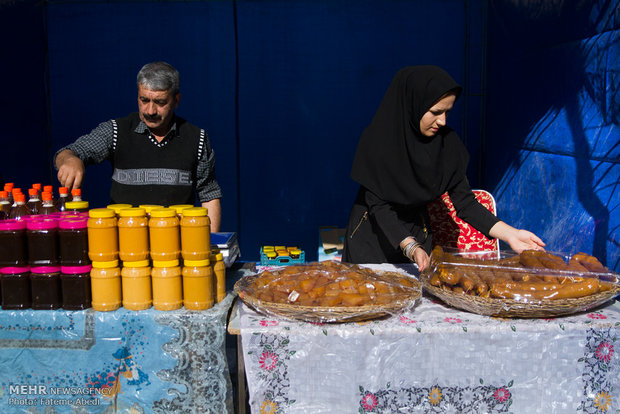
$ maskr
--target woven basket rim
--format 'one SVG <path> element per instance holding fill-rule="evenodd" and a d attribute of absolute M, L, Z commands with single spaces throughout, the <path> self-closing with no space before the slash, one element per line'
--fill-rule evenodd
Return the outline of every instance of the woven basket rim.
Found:
<path fill-rule="evenodd" d="M 235 283 L 234 290 L 242 301 L 260 313 L 271 313 L 292 319 L 317 322 L 350 322 L 367 320 L 382 317 L 399 311 L 409 306 L 413 306 L 422 294 L 422 286 L 419 280 L 412 276 L 408 276 L 402 273 L 387 271 L 377 271 L 377 276 L 400 277 L 410 277 L 414 285 L 410 295 L 405 299 L 392 302 L 388 304 L 382 304 L 355 306 L 337 306 L 331 307 L 309 306 L 275 302 L 268 302 L 257 299 L 254 295 L 248 294 L 246 290 L 250 285 L 260 274 L 244 276 Z"/>
<path fill-rule="evenodd" d="M 610 290 L 596 293 L 591 295 L 579 298 L 553 299 L 540 300 L 535 303 L 524 303 L 516 300 L 496 298 L 486 298 L 474 295 L 466 295 L 457 293 L 431 285 L 426 278 L 422 278 L 423 289 L 448 304 L 459 309 L 474 313 L 491 316 L 514 317 L 543 317 L 573 314 L 591 309 L 607 302 L 620 293 L 620 286 L 614 285 Z"/>

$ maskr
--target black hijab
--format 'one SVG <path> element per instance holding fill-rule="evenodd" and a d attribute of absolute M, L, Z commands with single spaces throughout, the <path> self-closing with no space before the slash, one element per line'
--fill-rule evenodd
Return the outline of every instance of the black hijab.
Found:
<path fill-rule="evenodd" d="M 454 92 L 458 98 L 462 89 L 443 69 L 435 66 L 412 66 L 401 69 L 394 77 L 371 123 L 362 133 L 355 156 L 351 173 L 353 179 L 385 201 L 403 205 L 421 205 L 432 201 L 458 182 L 465 174 L 468 161 L 467 151 L 455 132 L 447 127 L 442 127 L 434 137 L 426 137 L 421 134 L 419 127 L 422 116 L 447 92 Z"/>

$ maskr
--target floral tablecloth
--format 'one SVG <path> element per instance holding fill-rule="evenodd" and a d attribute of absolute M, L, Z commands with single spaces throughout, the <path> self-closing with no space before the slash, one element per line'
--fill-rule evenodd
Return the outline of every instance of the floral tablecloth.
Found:
<path fill-rule="evenodd" d="M 345 324 L 314 324 L 261 315 L 242 303 L 239 309 L 239 320 L 252 413 L 579 413 L 615 413 L 620 411 L 620 306 L 617 301 L 583 314 L 551 319 L 499 319 L 463 312 L 424 297 L 414 309 L 387 319 Z"/>
<path fill-rule="evenodd" d="M 232 414 L 232 391 L 225 348 L 227 315 L 234 297 L 230 293 L 224 300 L 208 310 L 198 312 L 182 309 L 164 312 L 152 309 L 136 312 L 122 308 L 112 312 L 96 312 L 91 309 L 77 312 L 58 311 L 16 311 L 0 310 L 0 413 L 193 413 Z"/>

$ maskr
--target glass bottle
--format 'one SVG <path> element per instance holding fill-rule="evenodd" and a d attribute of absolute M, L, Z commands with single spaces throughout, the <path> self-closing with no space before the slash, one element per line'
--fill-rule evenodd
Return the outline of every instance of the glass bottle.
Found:
<path fill-rule="evenodd" d="M 77 188 L 75 188 L 71 190 L 72 201 L 82 201 L 82 196 L 81 189 Z"/>
<path fill-rule="evenodd" d="M 59 212 L 65 211 L 66 207 L 65 206 L 66 202 L 71 201 L 71 198 L 68 192 L 68 188 L 66 187 L 59 187 L 59 196 L 57 200 L 56 201 L 56 206 Z"/>
<path fill-rule="evenodd" d="M 12 208 L 10 212 L 9 217 L 11 219 L 21 220 L 26 216 L 32 215 L 32 211 L 27 207 L 25 199 L 25 195 L 21 193 L 14 193 L 15 203 Z"/>
<path fill-rule="evenodd" d="M 58 212 L 58 210 L 53 200 L 53 196 L 51 192 L 44 191 L 41 196 L 42 200 L 42 204 L 40 210 L 39 209 L 39 214 L 47 215 Z"/>
<path fill-rule="evenodd" d="M 39 214 L 39 210 L 42 204 L 40 199 L 39 192 L 36 188 L 30 188 L 28 191 L 29 196 L 28 200 L 26 204 L 31 211 L 32 213 L 30 214 Z"/>
<path fill-rule="evenodd" d="M 0 220 L 9 218 L 9 216 L 11 209 L 11 204 L 8 195 L 7 191 L 0 191 Z"/>

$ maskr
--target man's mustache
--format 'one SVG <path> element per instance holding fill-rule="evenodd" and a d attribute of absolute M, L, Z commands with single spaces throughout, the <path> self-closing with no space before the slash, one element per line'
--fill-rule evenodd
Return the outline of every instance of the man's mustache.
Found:
<path fill-rule="evenodd" d="M 143 114 L 143 116 L 146 120 L 151 121 L 157 121 L 161 119 L 161 116 L 155 115 L 156 116 L 152 116 L 145 114 Z"/>

